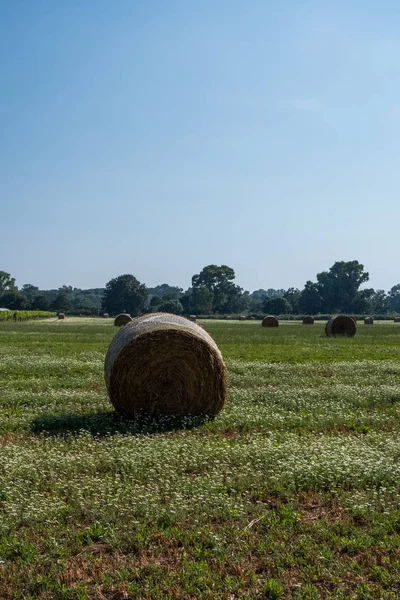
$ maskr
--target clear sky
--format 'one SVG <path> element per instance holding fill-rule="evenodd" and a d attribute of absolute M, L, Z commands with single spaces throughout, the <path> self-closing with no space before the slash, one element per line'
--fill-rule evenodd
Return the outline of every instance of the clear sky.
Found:
<path fill-rule="evenodd" d="M 359 260 L 370 274 L 370 287 L 387 289 L 400 282 L 400 167 L 400 5 L 399 1 L 351 0 L 286 0 L 282 2 L 263 0 L 134 0 L 1 0 L 0 9 L 0 268 L 14 275 L 19 286 L 30 283 L 45 289 L 68 285 L 84 288 L 103 287 L 110 278 L 129 272 L 151 287 L 165 282 L 187 288 L 193 275 L 209 264 L 227 264 L 236 270 L 236 283 L 247 289 L 300 287 L 338 260 Z"/>

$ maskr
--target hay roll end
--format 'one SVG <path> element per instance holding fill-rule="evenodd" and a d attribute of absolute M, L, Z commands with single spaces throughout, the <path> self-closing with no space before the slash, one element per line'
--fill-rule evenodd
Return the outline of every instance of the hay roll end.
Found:
<path fill-rule="evenodd" d="M 354 337 L 356 333 L 357 329 L 357 325 L 354 317 L 347 315 L 339 315 L 331 317 L 325 326 L 325 332 L 328 337 L 344 336 L 349 337 Z"/>
<path fill-rule="evenodd" d="M 110 400 L 117 412 L 128 418 L 134 418 L 142 414 L 148 414 L 156 416 L 167 415 L 216 415 L 224 406 L 226 394 L 226 369 L 219 349 L 209 334 L 196 324 L 183 317 L 164 313 L 156 313 L 134 319 L 119 331 L 111 342 L 105 360 L 105 380 Z"/>
<path fill-rule="evenodd" d="M 265 316 L 262 321 L 262 327 L 278 327 L 279 325 L 279 321 L 277 318 L 277 317 L 270 315 L 266 316 Z"/>
<path fill-rule="evenodd" d="M 114 324 L 114 326 L 120 327 L 125 325 L 132 321 L 132 317 L 129 314 L 125 313 L 121 313 L 115 317 Z"/>

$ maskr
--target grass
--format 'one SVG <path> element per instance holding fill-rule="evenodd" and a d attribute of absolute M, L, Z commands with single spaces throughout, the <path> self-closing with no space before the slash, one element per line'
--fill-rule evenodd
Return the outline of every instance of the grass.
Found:
<path fill-rule="evenodd" d="M 354 339 L 327 339 L 323 334 L 324 322 L 309 326 L 285 322 L 276 330 L 261 328 L 260 322 L 202 322 L 223 352 L 230 376 L 227 406 L 215 420 L 170 419 L 123 421 L 111 410 L 103 381 L 103 359 L 115 331 L 111 319 L 68 319 L 64 321 L 0 323 L 0 599 L 121 600 L 125 598 L 163 599 L 360 598 L 400 598 L 400 324 L 359 325 Z"/>

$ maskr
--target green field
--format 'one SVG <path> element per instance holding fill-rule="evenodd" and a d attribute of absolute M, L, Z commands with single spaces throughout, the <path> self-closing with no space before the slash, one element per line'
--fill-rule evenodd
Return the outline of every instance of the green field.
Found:
<path fill-rule="evenodd" d="M 119 419 L 110 408 L 103 379 L 103 359 L 115 331 L 111 319 L 72 319 L 0 324 L 0 599 L 147 599 L 336 598 L 400 599 L 400 323 L 359 324 L 355 339 L 326 339 L 323 322 L 310 326 L 284 322 L 277 330 L 262 328 L 259 322 L 206 321 L 202 323 L 219 345 L 229 370 L 227 406 L 215 420 L 198 423 L 189 419 L 129 422 Z"/>

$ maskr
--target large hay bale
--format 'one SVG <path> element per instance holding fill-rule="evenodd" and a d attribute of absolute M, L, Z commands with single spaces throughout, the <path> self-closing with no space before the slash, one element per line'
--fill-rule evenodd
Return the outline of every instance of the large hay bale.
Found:
<path fill-rule="evenodd" d="M 226 371 L 220 351 L 211 337 L 201 327 L 185 318 L 175 315 L 163 313 L 144 315 L 130 322 L 116 334 L 109 347 L 105 360 L 105 380 L 110 401 L 119 413 L 128 417 L 134 417 L 142 413 L 154 415 L 217 414 L 222 408 L 225 402 L 226 390 Z"/>
<path fill-rule="evenodd" d="M 373 318 L 374 317 L 369 316 L 364 318 L 364 324 L 367 325 L 372 325 L 374 323 Z"/>
<path fill-rule="evenodd" d="M 356 333 L 357 326 L 354 318 L 348 315 L 338 315 L 330 318 L 325 327 L 325 332 L 327 336 L 332 337 L 339 335 L 353 337 Z"/>
<path fill-rule="evenodd" d="M 279 322 L 277 318 L 274 316 L 269 315 L 269 316 L 264 317 L 262 321 L 262 326 L 265 327 L 277 327 L 279 326 Z"/>
<path fill-rule="evenodd" d="M 61 320 L 65 319 L 65 314 L 63 313 L 58 313 L 58 319 Z"/>
<path fill-rule="evenodd" d="M 311 316 L 305 316 L 302 321 L 302 325 L 303 324 L 309 325 L 314 324 L 314 318 Z"/>
<path fill-rule="evenodd" d="M 127 324 L 132 321 L 132 319 L 130 315 L 125 313 L 118 314 L 114 321 L 114 326 L 123 326 Z"/>

